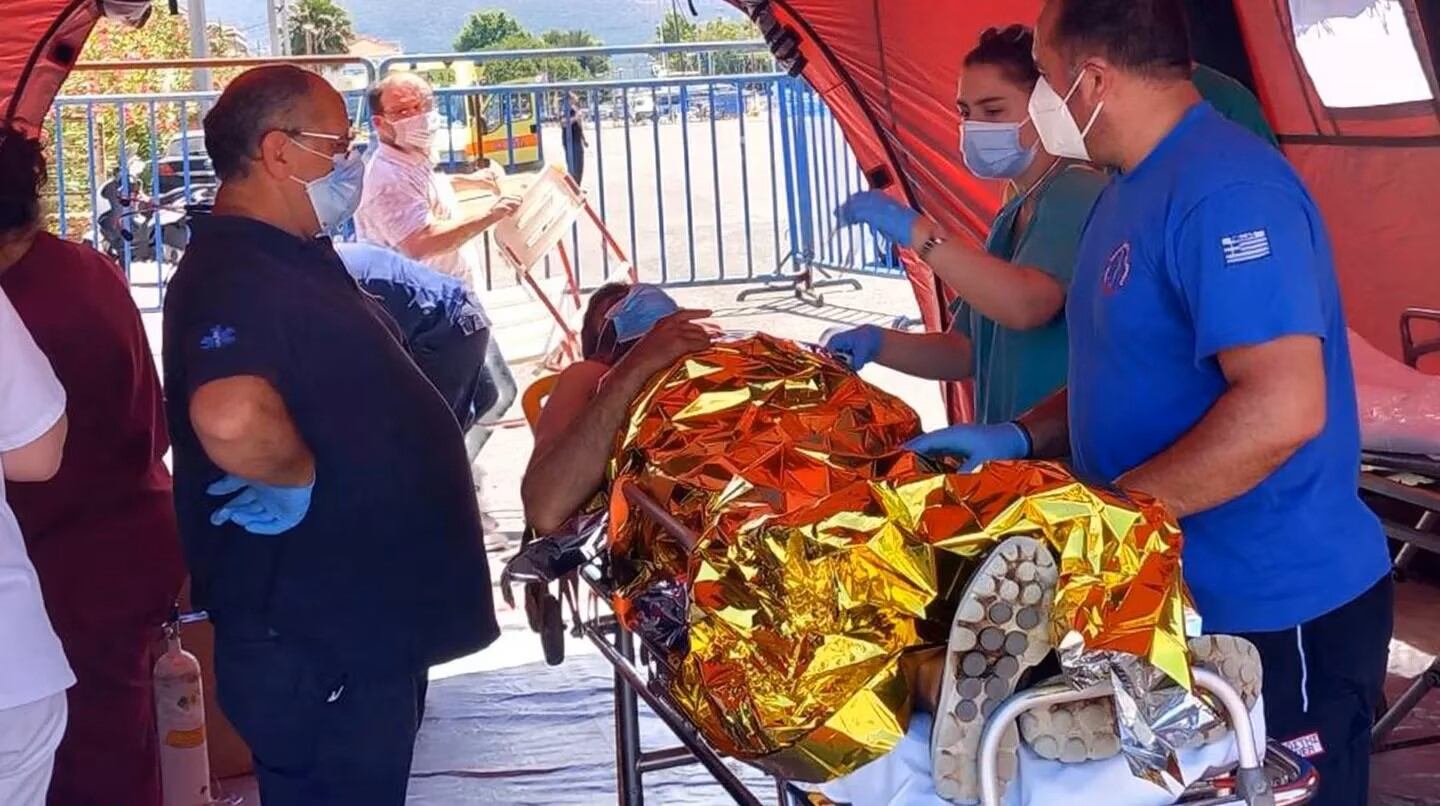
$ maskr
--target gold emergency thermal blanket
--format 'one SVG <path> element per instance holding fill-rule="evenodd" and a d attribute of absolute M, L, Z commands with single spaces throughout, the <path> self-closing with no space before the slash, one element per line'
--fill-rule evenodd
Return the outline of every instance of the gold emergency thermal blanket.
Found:
<path fill-rule="evenodd" d="M 992 462 L 974 474 L 943 472 L 900 447 L 920 432 L 918 417 L 905 403 L 867 384 L 838 362 L 805 346 L 759 335 L 723 342 L 677 363 L 637 400 L 612 462 L 610 535 L 616 611 L 625 623 L 665 651 L 665 685 L 682 710 L 718 749 L 801 781 L 825 781 L 851 771 L 891 750 L 904 733 L 913 697 L 903 670 L 917 649 L 942 643 L 970 565 L 1007 536 L 1028 535 L 1044 540 L 1061 560 L 1061 577 L 1051 624 L 1057 646 L 1065 637 L 1087 653 L 1128 653 L 1188 689 L 1179 530 L 1158 506 L 1082 485 L 1055 463 Z M 662 530 L 623 494 L 630 484 L 658 502 L 690 537 Z"/>

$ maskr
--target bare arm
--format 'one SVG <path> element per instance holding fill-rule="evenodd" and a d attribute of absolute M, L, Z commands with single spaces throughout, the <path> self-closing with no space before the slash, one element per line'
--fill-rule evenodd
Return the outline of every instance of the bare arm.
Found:
<path fill-rule="evenodd" d="M 1018 421 L 1026 431 L 1031 441 L 1030 458 L 1043 459 L 1054 459 L 1067 456 L 1070 450 L 1068 411 L 1068 389 L 1062 388 L 1021 416 Z"/>
<path fill-rule="evenodd" d="M 711 334 L 693 320 L 709 315 L 708 311 L 682 311 L 663 320 L 608 372 L 591 362 L 570 368 L 561 378 L 546 405 L 536 429 L 536 444 L 522 482 L 522 500 L 528 524 L 541 533 L 555 531 L 602 486 L 616 436 L 624 423 L 635 398 L 655 374 L 665 369 L 681 356 L 709 346 Z"/>
<path fill-rule="evenodd" d="M 500 193 L 499 177 L 491 167 L 466 174 L 452 177 L 452 185 L 457 191 L 468 192 L 477 192 Z"/>
<path fill-rule="evenodd" d="M 1116 481 L 1119 486 L 1153 495 L 1179 517 L 1215 508 L 1251 490 L 1322 431 L 1326 420 L 1326 385 L 1321 340 L 1312 336 L 1287 336 L 1270 342 L 1221 352 L 1217 357 L 1230 387 L 1192 429 L 1171 446 Z"/>
<path fill-rule="evenodd" d="M 3 465 L 4 477 L 7 481 L 22 482 L 42 482 L 51 479 L 59 470 L 68 429 L 68 419 L 63 414 L 44 434 L 23 446 L 8 451 L 0 452 L 0 465 Z"/>
<path fill-rule="evenodd" d="M 1010 329 L 1023 330 L 1039 327 L 1053 320 L 1064 306 L 1066 290 L 1050 275 L 1036 268 L 1013 264 L 966 245 L 953 238 L 933 248 L 927 262 L 934 273 L 981 314 Z M 923 216 L 916 222 L 913 243 L 918 246 L 940 231 L 938 225 Z"/>
<path fill-rule="evenodd" d="M 311 483 L 315 476 L 314 458 L 295 426 L 278 391 L 267 381 L 257 376 L 235 376 L 205 383 L 192 394 L 189 409 L 191 423 L 205 452 L 216 465 L 228 473 L 247 480 L 278 486 L 303 486 Z"/>
<path fill-rule="evenodd" d="M 955 381 L 966 379 L 973 373 L 972 354 L 969 341 L 964 335 L 952 331 L 941 333 L 911 333 L 894 330 L 885 330 L 881 349 L 875 362 L 915 377 L 932 380 Z"/>
<path fill-rule="evenodd" d="M 536 444 L 522 482 L 521 492 L 527 523 L 541 533 L 555 531 L 601 487 L 616 436 L 647 377 L 620 365 L 607 375 L 604 365 L 588 363 L 567 370 L 550 396 L 536 429 Z"/>
<path fill-rule="evenodd" d="M 501 197 L 487 213 L 474 217 L 455 220 L 430 221 L 398 244 L 398 251 L 413 259 L 422 260 L 456 251 L 473 238 L 477 237 L 514 212 L 519 207 L 519 200 L 512 197 Z"/>

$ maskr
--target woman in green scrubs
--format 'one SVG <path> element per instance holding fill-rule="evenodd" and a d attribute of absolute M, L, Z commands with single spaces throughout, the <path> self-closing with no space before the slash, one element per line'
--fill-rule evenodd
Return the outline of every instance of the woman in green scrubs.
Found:
<path fill-rule="evenodd" d="M 1028 120 L 1027 105 L 1039 75 L 1032 57 L 1033 34 L 1027 27 L 1016 25 L 986 31 L 965 59 L 957 100 L 962 123 L 961 144 L 966 168 L 978 177 L 1009 181 L 1014 195 L 996 217 L 983 252 L 946 237 L 934 222 L 875 191 L 855 195 L 839 210 L 842 223 L 867 223 L 893 239 L 911 246 L 957 296 L 953 329 L 943 333 L 910 333 L 867 325 L 831 335 L 825 346 L 846 355 L 856 369 L 872 362 L 927 379 L 955 381 L 973 378 L 976 422 L 1009 422 L 1066 383 L 1067 339 L 1063 310 L 1076 249 L 1090 212 L 1108 178 L 1088 166 L 1046 154 Z"/>

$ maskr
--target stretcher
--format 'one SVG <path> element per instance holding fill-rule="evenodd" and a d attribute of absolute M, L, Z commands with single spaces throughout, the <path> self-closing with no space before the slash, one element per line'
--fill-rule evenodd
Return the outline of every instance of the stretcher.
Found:
<path fill-rule="evenodd" d="M 1401 317 L 1403 363 L 1392 360 L 1351 333 L 1351 343 L 1361 416 L 1363 453 L 1359 487 L 1373 502 L 1386 504 L 1376 508 L 1388 536 L 1401 546 L 1393 561 L 1397 579 L 1403 579 L 1405 568 L 1421 550 L 1440 555 L 1440 378 L 1419 372 L 1420 361 L 1428 355 L 1440 354 L 1440 338 L 1418 339 L 1414 331 L 1417 323 L 1440 324 L 1440 310 L 1409 309 Z M 1384 711 L 1372 729 L 1372 746 L 1375 753 L 1440 743 L 1440 735 L 1389 742 L 1389 736 L 1433 689 L 1440 688 L 1440 659 L 1435 661 Z"/>
<path fill-rule="evenodd" d="M 614 670 L 617 802 L 625 806 L 644 804 L 644 775 L 689 764 L 701 764 L 737 805 L 758 806 L 764 801 L 705 740 L 670 699 L 655 674 L 659 658 L 600 605 L 609 601 L 612 590 L 606 575 L 604 553 L 594 542 L 578 552 L 591 555 L 579 565 L 579 575 L 591 591 L 589 614 L 582 615 L 577 604 L 571 604 L 571 617 Z M 1241 756 L 1239 766 L 1195 783 L 1176 803 L 1228 806 L 1232 804 L 1301 804 L 1309 801 L 1318 786 L 1314 768 L 1276 742 L 1268 742 L 1263 759 L 1258 756 L 1249 717 L 1238 693 L 1217 676 L 1197 668 L 1196 683 L 1214 693 L 1235 729 Z M 1000 806 L 1001 785 L 996 774 L 1001 735 L 1025 711 L 1068 701 L 1109 696 L 1108 687 L 1077 691 L 1062 685 L 1041 687 L 1018 693 L 1005 701 L 990 719 L 982 735 L 981 770 L 984 806 Z M 636 513 L 655 522 L 683 545 L 694 547 L 697 537 L 653 499 L 631 485 L 622 490 Z M 639 740 L 639 702 L 642 700 L 678 739 L 678 746 L 656 750 L 643 750 Z M 815 803 L 804 790 L 776 776 L 771 802 L 786 806 Z M 511 573 L 508 567 L 501 587 L 517 582 L 533 586 L 551 581 Z M 1093 802 L 1114 803 L 1108 792 L 1096 794 Z M 564 629 L 551 619 L 550 629 Z"/>

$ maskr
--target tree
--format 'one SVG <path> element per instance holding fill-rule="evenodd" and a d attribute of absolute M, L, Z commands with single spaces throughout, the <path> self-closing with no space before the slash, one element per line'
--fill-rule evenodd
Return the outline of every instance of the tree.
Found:
<path fill-rule="evenodd" d="M 757 72 L 767 69 L 769 64 L 769 51 L 743 52 L 728 51 L 705 54 L 710 74 L 729 75 Z M 762 39 L 762 35 L 757 26 L 749 20 L 712 19 L 700 26 L 696 34 L 696 41 L 707 42 L 749 41 Z"/>
<path fill-rule="evenodd" d="M 698 41 L 694 38 L 699 27 L 687 15 L 673 10 L 666 13 L 657 29 L 656 36 L 656 41 L 662 43 L 680 43 Z"/>
<path fill-rule="evenodd" d="M 541 39 L 545 46 L 551 48 L 568 48 L 599 47 L 605 43 L 587 30 L 571 30 L 551 30 L 541 34 Z M 610 57 L 599 55 L 585 55 L 577 58 L 583 73 L 589 77 L 600 77 L 608 75 L 611 69 Z"/>
<path fill-rule="evenodd" d="M 289 17 L 288 32 L 291 53 L 299 55 L 334 55 L 346 53 L 354 37 L 353 24 L 348 12 L 332 0 L 299 0 Z"/>
<path fill-rule="evenodd" d="M 482 66 L 484 81 L 492 85 L 532 79 L 544 72 L 543 60 L 534 58 L 516 58 L 485 62 Z M 483 50 L 500 51 L 538 50 L 544 48 L 544 43 L 533 35 L 522 32 L 508 36 Z"/>
<path fill-rule="evenodd" d="M 680 43 L 758 40 L 762 37 L 758 27 L 748 20 L 713 19 L 699 25 L 684 14 L 673 10 L 666 13 L 656 32 L 656 41 L 662 43 Z M 709 74 L 737 74 L 762 70 L 768 65 L 768 53 L 761 48 L 754 53 L 727 52 L 688 54 L 668 54 L 663 61 L 667 71 L 682 73 L 702 71 Z"/>
<path fill-rule="evenodd" d="M 458 52 L 466 52 L 495 49 L 507 40 L 528 35 L 514 17 L 505 11 L 493 10 L 473 12 L 467 19 L 462 29 L 454 41 L 454 50 Z"/>
<path fill-rule="evenodd" d="M 151 160 L 153 149 L 162 149 L 183 129 L 200 129 L 204 106 L 192 100 L 185 102 L 125 103 L 98 101 L 93 104 L 58 104 L 59 116 L 52 114 L 46 124 L 51 180 L 46 192 L 58 195 L 62 184 L 66 195 L 65 211 L 69 234 L 76 238 L 90 226 L 92 190 L 98 195 L 99 186 L 115 176 L 122 150 L 127 160 Z M 80 56 L 81 61 L 133 62 L 188 59 L 190 55 L 189 22 L 185 15 L 171 15 L 160 7 L 143 28 L 135 29 L 107 20 L 98 21 Z M 115 71 L 72 70 L 61 88 L 59 96 L 92 95 L 97 96 L 193 91 L 193 72 L 188 69 L 137 68 Z M 247 55 L 248 45 L 240 32 L 232 26 L 212 24 L 207 27 L 209 51 L 215 57 Z M 222 87 L 243 68 L 213 68 L 210 73 L 216 88 Z M 52 201 L 48 208 L 58 214 L 58 203 Z M 64 176 L 55 175 L 63 161 Z"/>
<path fill-rule="evenodd" d="M 207 28 L 207 35 L 209 54 L 212 58 L 250 56 L 249 44 L 242 31 L 234 26 L 217 23 L 208 23 Z"/>

